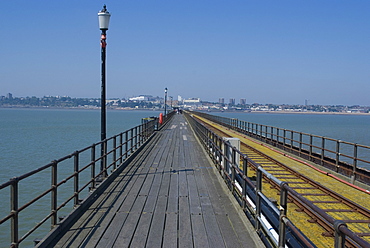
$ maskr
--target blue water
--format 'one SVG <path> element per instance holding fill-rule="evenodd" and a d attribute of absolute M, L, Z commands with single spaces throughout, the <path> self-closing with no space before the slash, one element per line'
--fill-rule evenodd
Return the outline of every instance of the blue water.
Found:
<path fill-rule="evenodd" d="M 100 110 L 34 109 L 0 109 L 0 185 L 13 177 L 18 176 L 47 164 L 55 160 L 100 141 Z M 142 118 L 159 115 L 159 111 L 129 111 L 107 110 L 107 137 L 110 137 L 140 124 Z M 50 187 L 50 170 L 38 174 L 22 181 L 19 190 L 22 194 L 20 198 L 19 207 L 32 199 L 32 195 L 39 194 Z M 20 230 L 22 235 L 44 217 L 45 213 L 50 211 L 50 199 L 46 197 L 41 201 L 36 203 L 31 208 L 20 215 Z M 0 212 L 0 219 L 9 213 L 10 206 L 9 202 L 10 194 L 9 189 L 0 190 Z M 0 247 L 9 247 L 9 221 L 0 227 Z M 50 224 L 46 224 L 40 231 L 30 236 L 21 247 L 33 247 L 32 239 L 43 237 L 50 228 Z M 72 171 L 61 164 L 58 168 L 59 174 L 71 175 Z M 71 195 L 66 196 L 61 192 L 57 193 L 65 199 Z M 69 183 L 66 187 L 73 187 Z M 68 211 L 72 210 L 71 206 Z"/>
<path fill-rule="evenodd" d="M 254 123 L 272 126 L 295 131 L 302 132 L 355 143 L 370 146 L 370 115 L 336 115 L 314 114 L 285 114 L 263 113 L 250 113 L 221 112 L 217 113 L 210 113 L 212 114 L 232 118 L 237 118 L 237 119 Z"/>
<path fill-rule="evenodd" d="M 100 110 L 68 110 L 64 109 L 60 110 L 38 109 L 0 109 L 0 167 L 1 169 L 0 182 L 4 181 L 39 167 L 63 156 L 88 146 L 100 140 Z M 151 111 L 123 111 L 113 110 L 107 112 L 107 138 L 140 124 L 141 124 L 141 118 L 152 116 L 158 116 L 159 112 Z"/>
<path fill-rule="evenodd" d="M 42 166 L 50 162 L 88 146 L 100 140 L 100 111 L 96 110 L 14 109 L 0 109 L 0 185 L 12 177 L 20 175 Z M 340 115 L 318 115 L 254 113 L 211 113 L 215 114 L 261 124 L 310 133 L 361 144 L 370 145 L 370 116 Z M 112 110 L 107 112 L 107 138 L 140 124 L 143 117 L 158 116 L 160 112 L 152 111 L 126 111 Z M 40 220 L 45 213 L 51 209 L 49 199 L 44 200 L 33 208 L 32 213 L 23 213 L 21 221 L 21 231 L 23 232 L 35 224 L 35 217 Z M 31 193 L 41 188 L 50 186 L 50 173 L 45 171 L 45 175 L 41 174 L 23 183 L 19 191 Z M 9 243 L 9 224 L 0 226 L 0 241 L 1 247 L 7 247 Z M 9 210 L 9 190 L 0 191 L 0 209 Z M 48 231 L 50 226 L 46 225 L 44 229 L 29 238 L 22 247 L 32 247 L 32 240 L 43 236 Z M 0 218 L 3 218 L 5 213 L 1 211 Z M 64 169 L 62 165 L 60 169 L 61 174 Z M 24 203 L 28 199 L 19 199 Z"/>

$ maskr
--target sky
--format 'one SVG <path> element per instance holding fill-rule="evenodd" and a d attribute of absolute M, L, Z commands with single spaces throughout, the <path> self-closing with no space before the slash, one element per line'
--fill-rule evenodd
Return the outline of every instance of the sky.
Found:
<path fill-rule="evenodd" d="M 0 41 L 0 96 L 11 92 L 14 97 L 56 95 L 80 98 L 99 98 L 101 93 L 101 78 L 100 35 L 97 14 L 105 3 L 111 15 L 110 25 L 107 34 L 107 98 L 125 98 L 140 95 L 164 96 L 164 88 L 168 87 L 168 96 L 188 98 L 198 97 L 206 101 L 218 101 L 220 97 L 226 100 L 245 98 L 248 103 L 303 104 L 308 100 L 308 104 L 333 105 L 370 105 L 370 0 L 313 0 L 307 1 L 285 0 L 189 0 L 185 1 L 175 0 L 96 1 L 87 0 L 71 1 L 11 0 L 3 3 L 0 18 L 2 37 Z"/>

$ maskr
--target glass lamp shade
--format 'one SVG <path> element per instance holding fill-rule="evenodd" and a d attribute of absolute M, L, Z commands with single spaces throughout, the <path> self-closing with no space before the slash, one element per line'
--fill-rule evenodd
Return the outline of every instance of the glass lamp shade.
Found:
<path fill-rule="evenodd" d="M 98 13 L 99 25 L 100 30 L 108 30 L 109 23 L 111 14 L 106 10 L 105 6 L 104 5 L 104 9 Z"/>

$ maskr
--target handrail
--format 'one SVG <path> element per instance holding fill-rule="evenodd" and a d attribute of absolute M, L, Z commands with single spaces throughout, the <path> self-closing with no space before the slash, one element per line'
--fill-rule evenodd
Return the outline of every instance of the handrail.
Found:
<path fill-rule="evenodd" d="M 251 137 L 271 145 L 320 165 L 328 169 L 347 177 L 352 184 L 358 182 L 370 185 L 370 170 L 363 167 L 366 166 L 370 169 L 370 158 L 368 157 L 370 153 L 370 146 L 363 145 L 312 134 L 285 129 L 271 126 L 253 123 L 240 120 L 233 118 L 228 118 L 209 114 L 201 112 L 195 112 L 197 115 L 245 134 Z"/>
<path fill-rule="evenodd" d="M 164 121 L 161 126 L 156 118 L 106 139 L 81 149 L 22 175 L 12 178 L 8 181 L 0 184 L 0 194 L 8 190 L 10 195 L 9 199 L 10 210 L 4 217 L 0 218 L 0 226 L 5 225 L 9 226 L 10 242 L 10 247 L 19 247 L 29 236 L 37 231 L 49 220 L 52 228 L 58 225 L 58 218 L 63 219 L 62 215 L 78 208 L 86 197 L 97 190 L 102 183 L 108 178 L 111 177 L 118 168 L 125 166 L 125 162 L 154 135 L 155 131 L 162 128 L 172 116 L 174 111 L 164 116 Z M 49 173 L 50 179 L 48 180 L 42 179 L 46 182 L 51 182 L 50 186 L 35 194 L 32 199 L 25 203 L 19 204 L 24 194 L 20 187 L 27 187 L 26 182 L 35 175 L 39 175 L 41 173 Z M 31 206 L 44 203 L 43 201 L 48 195 L 49 199 L 51 212 L 46 212 L 42 220 L 31 220 L 37 224 L 28 230 L 24 230 L 25 223 L 20 220 L 20 214 L 29 210 Z M 61 166 L 70 168 L 73 170 L 71 174 L 64 176 L 59 168 Z M 100 157 L 96 157 L 96 146 L 103 146 L 104 152 Z M 44 227 L 41 232 L 44 236 L 48 230 Z M 103 166 L 99 168 L 96 165 L 101 162 Z M 69 183 L 73 184 L 63 188 L 61 188 Z M 6 209 L 2 209 L 2 213 L 6 213 Z"/>
<path fill-rule="evenodd" d="M 281 181 L 273 176 L 256 163 L 234 147 L 228 142 L 206 127 L 187 112 L 186 111 L 185 116 L 216 166 L 218 170 L 250 220 L 254 226 L 257 233 L 264 237 L 262 240 L 268 243 L 269 246 L 284 247 L 316 247 L 294 224 L 286 215 L 288 206 L 288 195 L 301 202 L 333 227 L 335 235 L 335 247 L 344 247 L 347 241 L 360 247 L 369 247 L 370 244 L 360 238 L 347 228 L 343 222 L 336 220 L 301 196 L 285 182 Z M 280 199 L 279 204 L 275 205 L 264 195 L 262 186 L 263 182 L 262 178 L 269 180 L 279 187 L 280 191 Z M 247 175 L 248 166 L 254 166 L 257 170 L 257 175 L 255 185 Z M 239 157 L 241 162 L 237 162 Z M 242 170 L 240 167 L 242 163 Z"/>

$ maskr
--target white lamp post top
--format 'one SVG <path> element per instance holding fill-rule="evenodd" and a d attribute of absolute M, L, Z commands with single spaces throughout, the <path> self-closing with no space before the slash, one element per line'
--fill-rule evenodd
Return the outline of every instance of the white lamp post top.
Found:
<path fill-rule="evenodd" d="M 98 13 L 99 22 L 99 26 L 100 30 L 108 30 L 109 22 L 111 14 L 107 11 L 106 6 L 107 5 L 104 5 L 102 10 Z"/>

